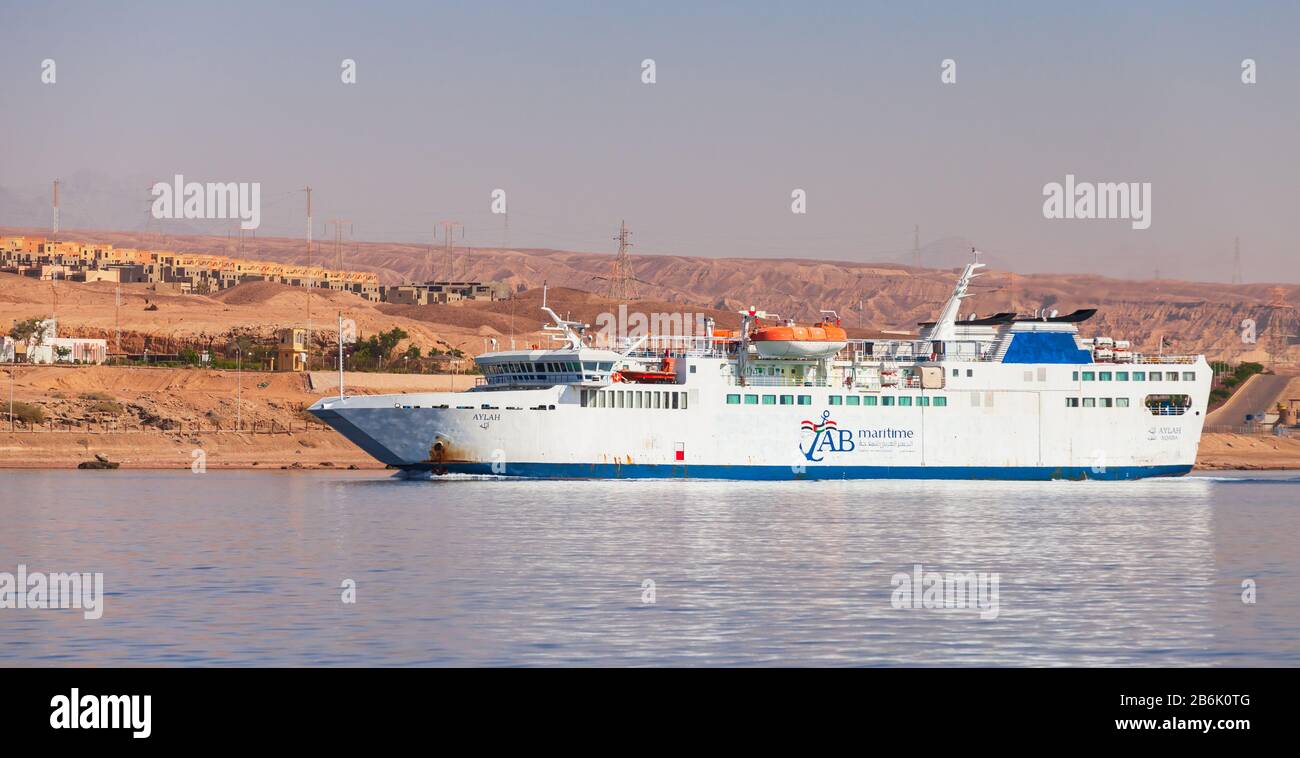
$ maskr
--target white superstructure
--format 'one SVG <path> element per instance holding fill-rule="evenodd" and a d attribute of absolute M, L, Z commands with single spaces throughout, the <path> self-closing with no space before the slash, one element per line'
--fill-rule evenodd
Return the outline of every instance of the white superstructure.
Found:
<path fill-rule="evenodd" d="M 492 352 L 476 358 L 485 378 L 470 391 L 324 398 L 309 410 L 382 462 L 408 470 L 534 477 L 668 477 L 762 479 L 851 478 L 1120 479 L 1185 474 L 1195 461 L 1212 375 L 1204 356 L 1149 356 L 1118 349 L 1115 340 L 1095 341 L 1091 350 L 1077 337 L 1078 325 L 1095 311 L 1021 317 L 1008 313 L 962 320 L 957 314 L 982 263 L 967 265 L 940 316 L 914 340 L 845 340 L 843 347 L 821 358 L 803 357 L 809 349 L 758 351 L 752 341 L 761 313 L 745 312 L 737 334 L 708 329 L 704 337 L 644 337 L 614 350 L 593 348 L 582 324 L 562 320 L 547 307 L 562 345 L 557 348 Z"/>

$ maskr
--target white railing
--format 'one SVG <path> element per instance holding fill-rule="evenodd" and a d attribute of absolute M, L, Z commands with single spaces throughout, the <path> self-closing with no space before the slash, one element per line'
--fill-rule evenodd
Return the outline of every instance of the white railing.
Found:
<path fill-rule="evenodd" d="M 1195 364 L 1199 356 L 1175 355 L 1150 355 L 1134 354 L 1131 360 L 1126 362 L 1137 364 L 1159 365 L 1164 364 Z"/>
<path fill-rule="evenodd" d="M 728 376 L 728 385 L 733 386 L 774 387 L 818 387 L 831 386 L 825 378 L 801 379 L 803 380 L 786 377 L 756 376 L 744 377 L 743 383 L 740 377 Z"/>
<path fill-rule="evenodd" d="M 1187 407 L 1156 406 L 1147 408 L 1153 416 L 1178 416 L 1183 415 L 1187 412 Z"/>

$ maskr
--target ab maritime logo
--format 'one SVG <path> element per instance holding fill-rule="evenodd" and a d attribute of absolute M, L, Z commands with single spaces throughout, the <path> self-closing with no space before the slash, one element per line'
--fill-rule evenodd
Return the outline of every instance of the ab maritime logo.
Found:
<path fill-rule="evenodd" d="M 801 437 L 800 450 L 808 461 L 819 462 L 824 459 L 823 451 L 840 452 L 849 452 L 855 448 L 852 431 L 839 429 L 835 421 L 830 418 L 830 410 L 825 410 L 821 417 L 821 424 L 805 419 L 801 424 Z"/>

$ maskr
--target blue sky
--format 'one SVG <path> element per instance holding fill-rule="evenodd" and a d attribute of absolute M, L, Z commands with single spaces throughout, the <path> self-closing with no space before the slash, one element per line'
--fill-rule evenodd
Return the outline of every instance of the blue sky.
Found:
<path fill-rule="evenodd" d="M 348 217 L 360 239 L 427 241 L 439 219 L 461 220 L 469 244 L 611 250 L 619 219 L 627 218 L 639 253 L 907 261 L 915 223 L 925 243 L 949 236 L 970 240 L 1022 271 L 1102 271 L 1114 275 L 1229 279 L 1232 238 L 1240 235 L 1248 281 L 1299 281 L 1295 200 L 1300 179 L 1300 53 L 1294 44 L 1300 10 L 1296 3 L 821 3 L 274 3 L 40 3 L 0 3 L 0 192 L 0 224 L 21 223 L 43 203 L 51 178 L 64 178 L 64 217 L 123 228 L 143 226 L 149 184 L 181 173 L 195 181 L 260 181 L 263 195 L 263 234 L 302 234 L 303 185 L 314 186 L 318 236 L 327 217 Z M 1055 221 L 1042 218 L 1042 187 L 1071 173 L 1083 180 L 1152 182 L 1152 228 L 1141 232 L 1120 221 Z M 507 190 L 509 223 L 487 212 L 495 188 Z M 57 84 L 41 84 L 40 65 L 46 57 L 57 61 Z M 1243 58 L 1257 60 L 1258 84 L 1240 83 Z M 790 213 L 790 192 L 807 190 L 808 213 Z M 340 61 L 357 61 L 357 84 L 340 83 Z M 957 83 L 940 84 L 940 61 L 956 60 Z M 656 60 L 657 84 L 640 82 L 644 58 Z"/>

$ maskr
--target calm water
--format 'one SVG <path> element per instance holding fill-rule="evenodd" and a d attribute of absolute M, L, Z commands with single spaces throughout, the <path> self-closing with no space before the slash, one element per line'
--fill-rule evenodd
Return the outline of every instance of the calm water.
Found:
<path fill-rule="evenodd" d="M 79 610 L 0 610 L 0 665 L 661 665 L 780 664 L 859 665 L 1300 665 L 1300 472 L 1119 483 L 860 482 L 836 483 L 401 481 L 373 472 L 5 472 L 0 472 L 0 571 L 99 571 L 106 575 L 103 619 L 86 621 Z M 890 578 L 919 564 L 937 571 L 998 572 L 998 616 L 987 620 L 970 610 L 895 609 Z M 1242 603 L 1242 580 L 1257 582 L 1257 603 Z M 345 578 L 356 582 L 356 604 L 340 601 Z M 644 581 L 654 581 L 654 604 L 643 602 Z"/>

